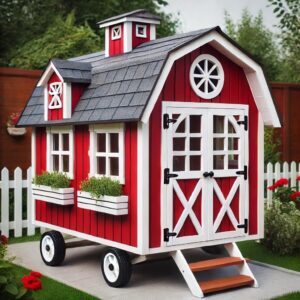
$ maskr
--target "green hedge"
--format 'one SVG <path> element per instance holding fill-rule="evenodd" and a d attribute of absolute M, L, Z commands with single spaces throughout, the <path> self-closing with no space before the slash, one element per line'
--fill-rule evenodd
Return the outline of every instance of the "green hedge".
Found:
<path fill-rule="evenodd" d="M 36 185 L 43 185 L 51 187 L 56 189 L 61 188 L 66 188 L 70 187 L 70 179 L 66 174 L 58 172 L 45 172 L 40 175 L 38 175 L 33 179 L 33 183 Z"/>

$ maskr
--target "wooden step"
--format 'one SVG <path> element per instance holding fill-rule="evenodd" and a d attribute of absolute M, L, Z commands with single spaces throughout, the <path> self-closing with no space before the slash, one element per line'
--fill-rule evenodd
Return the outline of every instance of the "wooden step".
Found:
<path fill-rule="evenodd" d="M 235 265 L 239 265 L 244 263 L 244 260 L 238 257 L 222 257 L 224 258 L 219 258 L 207 260 L 191 263 L 190 262 L 189 266 L 192 272 L 197 272 L 206 270 L 215 269 L 221 267 L 223 267 Z"/>
<path fill-rule="evenodd" d="M 243 286 L 249 286 L 254 284 L 254 280 L 250 277 L 245 275 L 238 275 L 236 276 L 226 277 L 217 279 L 200 282 L 199 284 L 204 294 L 230 289 Z"/>

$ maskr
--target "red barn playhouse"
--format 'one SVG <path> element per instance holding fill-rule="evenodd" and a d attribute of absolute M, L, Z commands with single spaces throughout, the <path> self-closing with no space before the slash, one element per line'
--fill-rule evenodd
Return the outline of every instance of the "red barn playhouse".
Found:
<path fill-rule="evenodd" d="M 66 247 L 61 233 L 109 246 L 102 258 L 102 272 L 108 284 L 115 287 L 124 285 L 129 281 L 132 264 L 145 260 L 153 254 L 164 253 L 172 256 L 193 294 L 200 297 L 207 293 L 244 285 L 257 286 L 255 278 L 234 242 L 263 238 L 264 223 L 263 182 L 264 125 L 281 126 L 261 67 L 217 27 L 156 39 L 156 30 L 160 18 L 144 10 L 138 10 L 99 22 L 100 28 L 105 28 L 105 51 L 65 60 L 50 60 L 23 112 L 18 125 L 33 127 L 32 140 L 32 166 L 36 175 L 46 170 L 66 172 L 72 180 L 71 188 L 55 190 L 42 186 L 34 186 L 34 224 L 52 229 L 41 238 L 41 255 L 47 265 L 57 265 L 63 261 Z M 123 197 L 104 196 L 101 202 L 96 202 L 89 193 L 80 192 L 81 182 L 91 176 L 108 176 L 119 180 L 123 187 Z M 187 261 L 183 250 L 223 244 L 228 253 L 225 257 L 192 263 Z M 198 282 L 194 274 L 200 271 L 230 265 L 240 266 L 234 276 Z"/>

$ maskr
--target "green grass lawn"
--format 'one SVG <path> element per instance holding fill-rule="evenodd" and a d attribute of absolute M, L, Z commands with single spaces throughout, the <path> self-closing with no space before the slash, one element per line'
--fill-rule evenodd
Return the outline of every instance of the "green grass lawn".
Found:
<path fill-rule="evenodd" d="M 99 299 L 80 291 L 76 289 L 63 284 L 47 277 L 41 277 L 42 285 L 42 289 L 37 291 L 33 292 L 33 300 L 52 300 L 54 299 L 59 300 L 63 299 L 64 300 L 97 300 Z M 18 278 L 21 279 L 25 275 L 29 275 L 30 271 L 20 266 L 14 265 Z"/>
<path fill-rule="evenodd" d="M 26 233 L 24 236 L 20 237 L 15 237 L 11 236 L 9 239 L 9 244 L 21 243 L 26 242 L 35 241 L 39 241 L 41 236 L 41 234 L 39 233 L 34 234 L 36 235 L 30 236 L 26 236 Z"/>
<path fill-rule="evenodd" d="M 300 298 L 300 292 L 296 292 L 288 294 L 278 297 L 272 299 L 274 300 L 299 300 Z"/>
<path fill-rule="evenodd" d="M 282 256 L 275 254 L 269 250 L 263 245 L 254 241 L 246 241 L 237 243 L 244 257 L 261 262 L 269 264 L 300 272 L 300 254 Z M 281 298 L 284 299 L 286 298 Z"/>

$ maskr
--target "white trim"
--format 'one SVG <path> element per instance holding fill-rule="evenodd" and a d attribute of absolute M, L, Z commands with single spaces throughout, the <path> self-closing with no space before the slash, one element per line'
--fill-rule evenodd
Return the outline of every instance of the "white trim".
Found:
<path fill-rule="evenodd" d="M 99 25 L 100 28 L 103 28 L 117 24 L 127 22 L 134 22 L 141 23 L 154 24 L 159 25 L 160 23 L 160 21 L 152 19 L 141 18 L 133 17 L 123 17 L 125 18 L 118 19 L 108 22 L 104 23 Z"/>
<path fill-rule="evenodd" d="M 90 147 L 89 151 L 90 161 L 90 170 L 89 177 L 93 176 L 98 177 L 107 176 L 115 180 L 118 180 L 121 184 L 125 184 L 125 172 L 124 168 L 125 160 L 125 132 L 124 123 L 116 123 L 114 124 L 98 124 L 89 126 L 90 136 Z M 108 152 L 109 146 L 109 139 L 112 133 L 118 133 L 119 151 L 115 153 Z M 111 157 L 117 157 L 119 160 L 119 176 L 110 175 L 110 171 L 109 158 Z M 105 152 L 96 152 L 97 146 L 97 134 L 99 134 L 102 133 L 106 135 L 106 147 Z M 97 164 L 97 157 L 101 157 L 106 157 L 106 174 L 97 174 L 97 168 L 95 167 Z"/>
<path fill-rule="evenodd" d="M 52 62 L 50 62 L 47 67 L 39 81 L 38 80 L 37 86 L 47 86 L 48 81 L 52 74 L 55 72 L 57 76 L 58 76 L 62 83 L 64 81 L 60 74 Z"/>
<path fill-rule="evenodd" d="M 44 120 L 47 121 L 48 121 L 48 88 L 46 84 L 43 89 L 44 93 Z"/>
<path fill-rule="evenodd" d="M 58 231 L 65 234 L 77 237 L 83 239 L 92 241 L 101 244 L 108 246 L 113 247 L 137 254 L 142 254 L 138 248 L 121 243 L 116 242 L 102 238 L 79 232 L 74 230 L 66 229 L 67 228 L 57 226 L 52 224 L 34 220 L 33 223 L 35 226 L 47 228 L 49 229 Z"/>
<path fill-rule="evenodd" d="M 138 247 L 140 251 L 145 253 L 149 251 L 149 123 L 145 124 L 140 122 L 138 124 L 138 145 L 137 170 L 138 174 L 137 179 L 137 193 L 138 197 L 137 206 L 138 213 L 137 213 Z"/>
<path fill-rule="evenodd" d="M 223 87 L 224 81 L 224 71 L 222 66 L 218 59 L 213 56 L 209 54 L 202 54 L 195 58 L 190 68 L 189 77 L 190 82 L 191 86 L 196 94 L 200 97 L 204 99 L 212 99 L 216 97 L 221 91 Z M 213 75 L 209 73 L 215 69 L 218 71 L 218 75 Z M 209 70 L 208 61 L 213 62 L 213 67 Z M 209 79 L 214 79 L 214 78 L 218 80 L 216 87 L 213 82 Z M 196 85 L 195 77 L 201 78 L 201 79 Z M 201 68 L 200 63 L 202 61 L 204 61 L 204 69 Z M 214 89 L 210 93 L 208 89 L 209 85 Z M 196 68 L 203 73 L 195 73 Z M 204 87 L 204 91 L 200 90 L 203 85 Z"/>
<path fill-rule="evenodd" d="M 150 24 L 150 40 L 155 40 L 156 38 L 156 25 L 154 24 Z"/>
<path fill-rule="evenodd" d="M 124 39 L 123 37 L 124 45 L 124 53 L 130 52 L 132 49 L 132 23 L 130 22 L 125 22 L 124 25 Z"/>
<path fill-rule="evenodd" d="M 32 128 L 31 139 L 31 170 L 32 178 L 36 177 L 35 176 L 36 170 L 36 128 L 34 127 Z"/>
<path fill-rule="evenodd" d="M 203 292 L 196 278 L 183 254 L 180 250 L 176 250 L 178 251 L 170 252 L 171 256 L 176 264 L 187 284 L 191 292 L 194 296 L 199 298 L 203 298 L 204 296 Z"/>
<path fill-rule="evenodd" d="M 109 27 L 106 27 L 105 30 L 105 57 L 109 57 L 109 46 L 110 42 L 109 31 Z"/>
<path fill-rule="evenodd" d="M 207 103 L 187 102 L 180 102 L 166 101 L 162 101 L 162 105 L 163 111 L 165 111 L 167 107 L 187 108 L 187 104 L 189 109 L 190 108 L 207 108 L 212 109 L 210 108 L 219 109 L 229 109 L 244 110 L 248 111 L 248 105 L 240 104 L 234 104 L 214 103 Z"/>
<path fill-rule="evenodd" d="M 280 127 L 280 123 L 267 83 L 260 66 L 259 65 L 221 35 L 215 31 L 202 37 L 170 54 L 168 59 L 151 96 L 142 118 L 142 122 L 147 123 L 151 113 L 159 96 L 174 62 L 181 57 L 204 45 L 204 44 L 211 43 L 213 47 L 220 51 L 240 66 L 243 67 L 255 101 L 258 108 L 262 114 L 265 125 L 271 125 L 275 127 Z"/>
<path fill-rule="evenodd" d="M 246 241 L 251 240 L 256 240 L 260 238 L 258 235 L 250 235 L 250 236 L 227 238 L 205 241 L 201 241 L 196 243 L 192 243 L 180 244 L 166 247 L 164 246 L 165 242 L 161 244 L 162 246 L 154 248 L 150 248 L 148 253 L 141 253 L 144 254 L 152 254 L 163 253 L 178 250 L 184 250 L 203 247 L 210 246 L 219 245 L 234 242 Z"/>
<path fill-rule="evenodd" d="M 122 28 L 121 24 L 119 25 L 113 26 L 111 29 L 111 37 L 110 35 L 111 40 L 117 40 L 122 38 Z"/>
<path fill-rule="evenodd" d="M 145 24 L 136 24 L 135 29 L 136 29 L 135 32 L 136 37 L 145 38 L 147 38 L 147 25 Z M 139 28 L 142 28 L 143 29 L 143 33 L 141 35 L 139 32 Z"/>
<path fill-rule="evenodd" d="M 258 121 L 258 137 L 257 156 L 258 163 L 257 168 L 258 168 L 257 172 L 258 180 L 257 178 L 258 183 L 257 198 L 258 204 L 257 202 L 258 230 L 258 234 L 260 238 L 264 238 L 264 183 L 264 126 L 262 117 L 260 113 L 259 112 Z"/>
<path fill-rule="evenodd" d="M 65 82 L 63 84 L 63 119 L 66 119 L 71 118 L 72 114 L 72 96 L 71 83 Z"/>
<path fill-rule="evenodd" d="M 47 171 L 52 172 L 53 170 L 53 162 L 52 158 L 53 154 L 58 155 L 59 157 L 59 172 L 63 172 L 62 167 L 62 155 L 68 155 L 69 157 L 69 172 L 65 172 L 71 180 L 74 179 L 74 134 L 72 126 L 57 126 L 53 127 L 47 127 L 46 132 L 47 145 L 46 150 L 46 165 Z M 58 134 L 59 136 L 59 146 L 62 146 L 62 134 L 69 134 L 69 149 L 68 151 L 64 151 L 60 149 L 56 151 L 57 150 L 53 150 L 52 138 L 52 134 Z"/>

